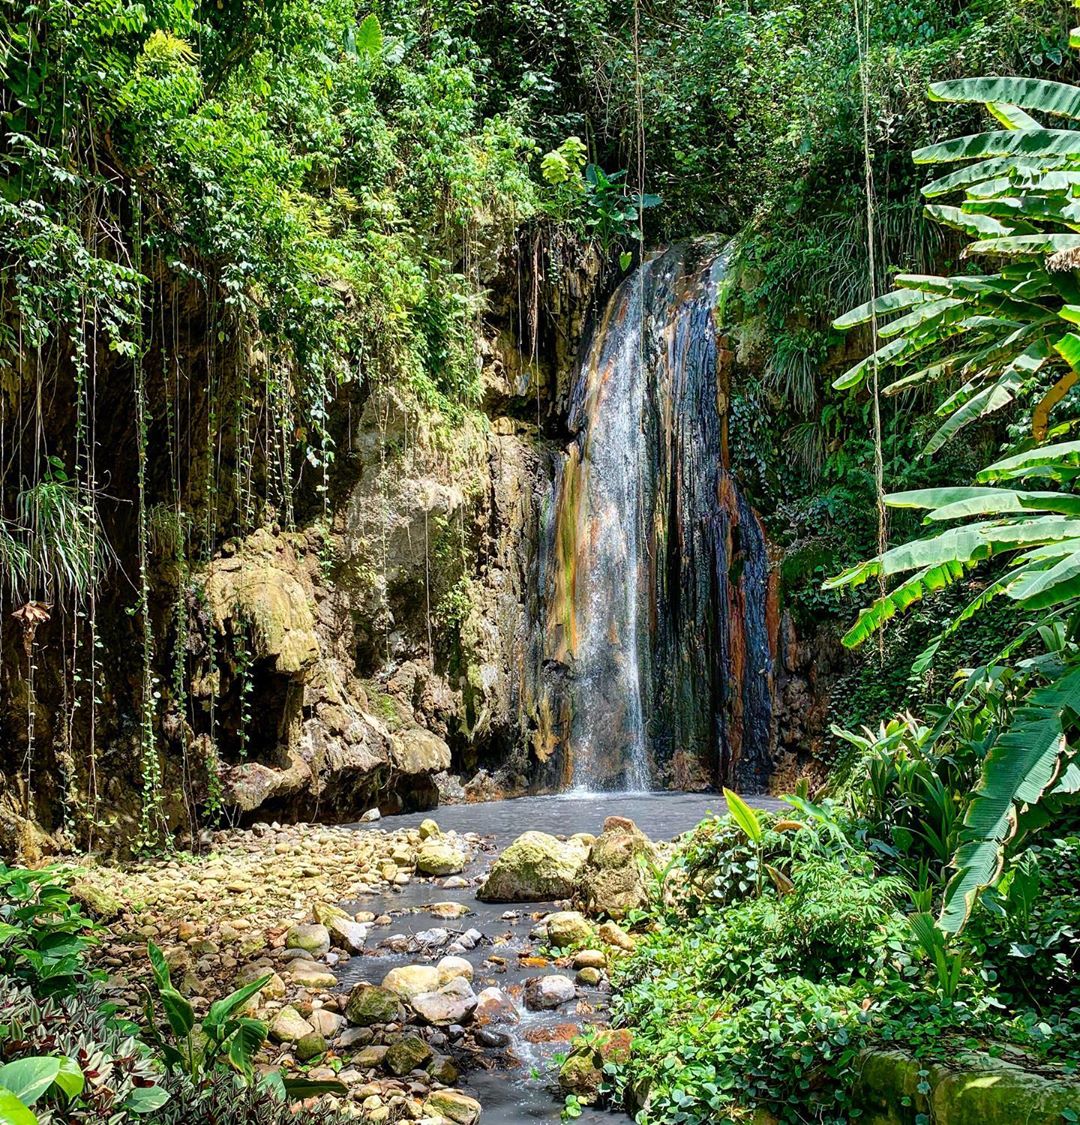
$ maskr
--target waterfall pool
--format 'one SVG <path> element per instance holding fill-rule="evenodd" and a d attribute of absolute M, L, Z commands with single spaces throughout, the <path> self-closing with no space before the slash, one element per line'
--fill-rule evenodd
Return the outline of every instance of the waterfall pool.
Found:
<path fill-rule="evenodd" d="M 364 954 L 353 958 L 340 968 L 341 985 L 350 987 L 361 979 L 377 984 L 390 969 L 400 965 L 439 961 L 442 948 L 395 953 L 393 946 L 433 928 L 480 931 L 484 938 L 466 956 L 473 966 L 476 991 L 493 985 L 516 994 L 527 977 L 565 970 L 521 965 L 517 955 L 529 946 L 535 917 L 551 911 L 551 903 L 489 904 L 477 901 L 475 879 L 485 874 L 496 854 L 520 834 L 531 829 L 561 836 L 580 832 L 599 833 L 607 815 L 630 817 L 654 840 L 668 840 L 688 831 L 709 813 L 726 811 L 722 795 L 672 792 L 572 792 L 556 795 L 441 807 L 431 812 L 386 817 L 378 828 L 412 827 L 431 816 L 443 830 L 484 835 L 485 846 L 464 873 L 471 885 L 454 890 L 442 887 L 445 880 L 415 881 L 398 891 L 373 895 L 345 904 L 351 912 L 363 910 L 394 915 L 394 920 Z M 500 1029 L 508 1040 L 499 1046 L 453 1052 L 463 1074 L 459 1086 L 482 1102 L 484 1125 L 524 1125 L 531 1122 L 559 1120 L 563 1099 L 552 1076 L 551 1057 L 565 1047 L 576 1026 L 604 1019 L 608 991 L 582 989 L 579 1001 L 550 1012 L 528 1012 L 521 1005 L 521 1023 Z M 466 906 L 471 912 L 455 922 L 440 921 L 428 912 L 429 905 L 453 901 Z M 588 1125 L 611 1124 L 622 1116 L 588 1109 L 578 1120 Z M 755 807 L 773 809 L 783 804 L 773 797 L 746 797 Z"/>

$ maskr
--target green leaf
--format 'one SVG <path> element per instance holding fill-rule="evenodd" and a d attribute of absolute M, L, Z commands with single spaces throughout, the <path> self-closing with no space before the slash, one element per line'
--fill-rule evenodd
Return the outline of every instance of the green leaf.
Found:
<path fill-rule="evenodd" d="M 54 1057 L 35 1056 L 19 1059 L 4 1065 L 0 1065 L 0 1086 L 12 1092 L 25 1106 L 31 1106 L 52 1086 L 61 1070 L 61 1060 Z"/>
<path fill-rule="evenodd" d="M 874 314 L 883 316 L 928 300 L 927 296 L 913 288 L 892 291 L 857 307 L 833 321 L 833 328 L 844 330 L 869 322 Z"/>
<path fill-rule="evenodd" d="M 159 1085 L 144 1087 L 134 1088 L 124 1101 L 124 1108 L 129 1112 L 135 1114 L 144 1114 L 153 1112 L 169 1101 L 170 1096 L 169 1092 Z"/>
<path fill-rule="evenodd" d="M 163 952 L 151 939 L 147 941 L 147 952 L 154 978 L 159 988 L 166 988 L 171 987 L 171 977 L 169 967 Z"/>
<path fill-rule="evenodd" d="M 1065 250 L 1080 248 L 1080 234 L 1076 233 L 1047 233 L 1019 235 L 986 239 L 970 243 L 964 251 L 968 255 L 979 253 L 1004 255 L 1049 254 Z"/>
<path fill-rule="evenodd" d="M 265 1041 L 268 1030 L 266 1023 L 258 1020 L 245 1018 L 238 1021 L 239 1025 L 230 1042 L 228 1057 L 231 1064 L 241 1073 L 250 1079 L 253 1073 L 252 1060 Z"/>
<path fill-rule="evenodd" d="M 1001 870 L 1005 846 L 1015 833 L 1019 808 L 1036 804 L 1057 774 L 1066 746 L 1063 723 L 1066 713 L 1075 716 L 1080 708 L 1080 668 L 1075 668 L 1050 685 L 1032 693 L 1024 706 L 1018 708 L 1008 729 L 1003 732 L 985 757 L 981 784 L 967 811 L 961 844 L 953 861 L 957 871 L 949 883 L 939 923 L 948 932 L 958 932 L 966 921 L 980 891 L 995 882 Z"/>
<path fill-rule="evenodd" d="M 1016 130 L 1042 128 L 1041 123 L 1016 105 L 1003 102 L 987 102 L 986 107 L 993 117 L 1008 129 Z"/>
<path fill-rule="evenodd" d="M 748 806 L 739 795 L 724 787 L 723 792 L 731 817 L 747 837 L 751 843 L 758 845 L 763 841 L 764 831 L 756 812 Z"/>
<path fill-rule="evenodd" d="M 12 1091 L 0 1086 L 0 1125 L 37 1125 L 38 1119 L 31 1109 L 27 1108 Z"/>
<path fill-rule="evenodd" d="M 160 998 L 170 1027 L 176 1037 L 182 1039 L 186 1038 L 191 1032 L 195 1024 L 195 1014 L 192 1005 L 174 986 L 170 985 L 159 989 Z"/>
<path fill-rule="evenodd" d="M 936 101 L 1004 103 L 1053 115 L 1080 119 L 1080 88 L 1066 83 L 1019 77 L 981 77 L 946 81 L 932 84 L 929 89 L 930 99 Z"/>
<path fill-rule="evenodd" d="M 272 974 L 265 974 L 211 1005 L 203 1026 L 208 1030 L 215 1030 L 220 1028 L 226 1020 L 245 1004 L 254 994 L 262 989 L 271 979 Z"/>
<path fill-rule="evenodd" d="M 1013 226 L 1004 224 L 1000 220 L 984 214 L 973 214 L 956 207 L 932 204 L 925 207 L 925 213 L 938 222 L 973 236 L 999 236 L 1012 234 L 1014 230 Z"/>
<path fill-rule="evenodd" d="M 1014 455 L 997 462 L 977 473 L 977 480 L 984 482 L 1011 478 L 1031 474 L 1042 468 L 1055 467 L 1080 468 L 1080 441 L 1073 441 L 1047 446 L 1040 446 Z"/>
<path fill-rule="evenodd" d="M 55 1083 L 69 1099 L 75 1097 L 82 1093 L 85 1086 L 85 1077 L 82 1070 L 72 1058 L 65 1056 L 59 1056 L 60 1068 L 56 1078 Z"/>
<path fill-rule="evenodd" d="M 289 1100 L 300 1100 L 328 1093 L 337 1096 L 347 1095 L 348 1087 L 338 1079 L 316 1079 L 289 1076 L 281 1079 L 284 1090 Z"/>
<path fill-rule="evenodd" d="M 926 568 L 904 582 L 860 611 L 856 621 L 843 637 L 842 642 L 845 647 L 854 648 L 861 644 L 893 617 L 924 598 L 927 594 L 945 588 L 963 577 L 966 568 L 959 563 L 947 562 L 937 566 Z"/>
<path fill-rule="evenodd" d="M 376 13 L 370 12 L 358 27 L 356 34 L 356 47 L 358 52 L 364 54 L 373 59 L 377 58 L 381 55 L 383 48 L 383 35 L 381 25 Z"/>
<path fill-rule="evenodd" d="M 1080 154 L 1080 131 L 1053 129 L 1035 129 L 1031 130 L 998 130 L 965 136 L 929 145 L 914 151 L 912 155 L 916 164 L 943 162 L 957 160 L 980 160 L 992 157 L 1016 156 L 1030 159 Z"/>
<path fill-rule="evenodd" d="M 922 187 L 922 194 L 927 197 L 936 197 L 1003 175 L 1036 175 L 1042 172 L 1059 168 L 1066 164 L 1066 157 L 1053 160 L 1036 162 L 1009 157 L 982 160 L 941 177 Z"/>

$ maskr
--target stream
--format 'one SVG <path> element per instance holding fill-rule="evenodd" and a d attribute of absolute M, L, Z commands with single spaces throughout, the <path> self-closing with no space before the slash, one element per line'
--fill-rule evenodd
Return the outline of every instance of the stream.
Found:
<path fill-rule="evenodd" d="M 607 815 L 630 817 L 653 840 L 668 840 L 689 830 L 710 812 L 726 810 L 719 794 L 598 792 L 571 792 L 560 795 L 441 807 L 433 812 L 390 816 L 377 825 L 383 828 L 414 827 L 430 816 L 443 830 L 483 835 L 485 844 L 462 875 L 471 885 L 455 889 L 444 888 L 445 879 L 413 882 L 397 891 L 372 895 L 343 905 L 352 913 L 361 910 L 394 915 L 394 925 L 372 932 L 370 949 L 341 966 L 340 983 L 348 988 L 362 979 L 376 984 L 395 966 L 438 961 L 445 953 L 445 941 L 422 950 L 394 951 L 406 939 L 434 929 L 449 930 L 452 937 L 474 928 L 483 936 L 473 949 L 463 954 L 473 966 L 475 990 L 495 985 L 514 997 L 522 1016 L 519 1024 L 499 1028 L 507 1042 L 483 1050 L 451 1050 L 462 1071 L 461 1088 L 482 1102 L 484 1125 L 496 1125 L 559 1120 L 563 1099 L 552 1079 L 549 1064 L 553 1054 L 564 1049 L 578 1024 L 604 1019 L 609 988 L 579 988 L 579 1000 L 554 1011 L 530 1012 L 520 1000 L 524 979 L 551 971 L 573 971 L 520 965 L 518 954 L 535 945 L 529 936 L 537 917 L 554 909 L 550 903 L 488 904 L 477 901 L 475 890 L 496 855 L 519 834 L 532 828 L 564 837 L 579 832 L 600 833 Z M 439 920 L 424 909 L 431 904 L 452 901 L 465 905 L 471 912 L 453 923 Z M 588 1109 L 578 1120 L 588 1125 L 613 1124 L 612 1114 Z M 756 808 L 777 808 L 782 803 L 770 797 L 747 798 Z"/>

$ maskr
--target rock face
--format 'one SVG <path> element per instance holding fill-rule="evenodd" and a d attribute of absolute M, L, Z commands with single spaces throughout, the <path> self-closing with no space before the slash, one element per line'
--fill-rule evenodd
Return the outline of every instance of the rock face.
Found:
<path fill-rule="evenodd" d="M 603 831 L 593 844 L 588 859 L 581 872 L 576 900 L 585 912 L 618 920 L 624 918 L 628 912 L 648 905 L 647 870 L 659 866 L 658 853 L 653 845 L 631 820 L 620 817 L 607 817 Z"/>
<path fill-rule="evenodd" d="M 571 897 L 575 892 L 578 879 L 589 854 L 588 844 L 576 837 L 563 842 L 543 832 L 529 831 L 520 836 L 504 850 L 495 862 L 485 882 L 477 892 L 477 897 L 484 902 L 542 902 Z"/>

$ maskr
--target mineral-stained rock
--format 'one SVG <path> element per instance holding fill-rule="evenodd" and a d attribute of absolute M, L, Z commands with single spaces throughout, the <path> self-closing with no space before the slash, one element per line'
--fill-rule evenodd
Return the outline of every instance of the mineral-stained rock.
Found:
<path fill-rule="evenodd" d="M 376 1024 L 399 1022 L 403 1016 L 403 1012 L 400 1000 L 397 994 L 384 988 L 366 983 L 358 983 L 352 990 L 346 1005 L 345 1014 L 350 1023 L 364 1027 Z"/>
<path fill-rule="evenodd" d="M 433 1056 L 433 1051 L 429 1044 L 416 1035 L 408 1035 L 398 1040 L 389 1047 L 383 1059 L 384 1068 L 392 1074 L 400 1077 L 425 1066 Z"/>
<path fill-rule="evenodd" d="M 559 1080 L 561 1088 L 576 1095 L 583 1103 L 589 1104 L 596 1099 L 604 1074 L 604 1068 L 607 1063 L 626 1063 L 630 1057 L 632 1046 L 632 1033 L 625 1029 L 608 1029 L 601 1032 L 594 1038 L 586 1042 L 580 1040 L 566 1058 L 559 1070 Z"/>
<path fill-rule="evenodd" d="M 520 836 L 504 850 L 494 863 L 486 880 L 476 894 L 484 902 L 541 902 L 572 897 L 575 892 L 579 876 L 588 856 L 588 846 L 576 838 L 562 842 L 547 833 L 529 831 Z"/>
<path fill-rule="evenodd" d="M 420 727 L 400 730 L 392 739 L 390 755 L 393 766 L 400 772 L 411 776 L 438 773 L 449 768 L 451 761 L 451 752 L 445 741 L 437 735 Z"/>
<path fill-rule="evenodd" d="M 478 1101 L 456 1090 L 442 1090 L 431 1092 L 424 1104 L 424 1113 L 438 1115 L 458 1125 L 475 1125 L 480 1120 L 482 1108 Z"/>
<path fill-rule="evenodd" d="M 513 1001 L 502 989 L 493 986 L 485 989 L 479 993 L 477 999 L 478 1003 L 474 1015 L 479 1022 L 486 1024 L 514 1024 L 519 1022 L 520 1015 Z"/>

